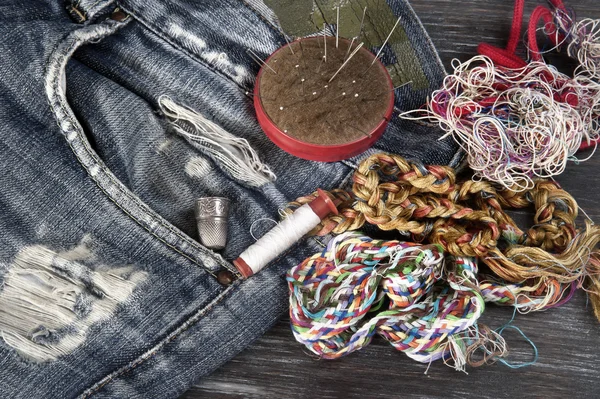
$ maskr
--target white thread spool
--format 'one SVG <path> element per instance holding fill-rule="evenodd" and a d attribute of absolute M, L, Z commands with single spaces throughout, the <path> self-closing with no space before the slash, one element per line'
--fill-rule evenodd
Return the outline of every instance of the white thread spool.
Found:
<path fill-rule="evenodd" d="M 320 223 L 322 219 L 331 213 L 337 214 L 338 212 L 336 207 L 332 200 L 320 188 L 318 191 L 318 197 L 311 202 L 300 207 L 291 215 L 268 232 L 255 243 L 246 249 L 233 263 L 242 275 L 247 278 L 260 271 L 269 263 L 297 242 Z"/>

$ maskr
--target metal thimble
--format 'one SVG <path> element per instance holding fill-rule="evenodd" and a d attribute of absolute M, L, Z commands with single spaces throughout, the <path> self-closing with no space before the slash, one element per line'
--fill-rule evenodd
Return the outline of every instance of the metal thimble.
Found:
<path fill-rule="evenodd" d="M 230 201 L 226 198 L 220 197 L 206 197 L 197 199 L 196 204 L 196 215 L 197 225 L 201 242 L 206 247 L 215 250 L 223 249 L 226 245 L 227 241 L 227 227 Z"/>

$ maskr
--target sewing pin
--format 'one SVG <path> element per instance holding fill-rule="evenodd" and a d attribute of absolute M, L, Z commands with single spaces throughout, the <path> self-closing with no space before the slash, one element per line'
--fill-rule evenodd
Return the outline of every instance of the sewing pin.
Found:
<path fill-rule="evenodd" d="M 357 52 L 361 49 L 364 44 L 364 43 L 361 42 L 355 49 L 351 54 L 349 57 L 341 66 L 331 78 L 328 82 L 329 83 L 335 78 L 340 71 L 344 68 Z"/>
<path fill-rule="evenodd" d="M 337 11 L 336 30 L 336 48 L 339 48 L 339 29 L 340 19 L 339 21 L 340 15 L 340 7 L 338 4 Z"/>
<path fill-rule="evenodd" d="M 273 73 L 277 74 L 277 73 L 269 64 L 264 61 L 255 53 L 250 49 L 247 49 L 246 51 L 251 57 L 256 62 L 261 66 L 265 66 L 270 69 Z"/>
<path fill-rule="evenodd" d="M 346 92 L 342 92 L 342 94 L 337 96 L 338 97 L 334 97 L 334 100 L 337 100 L 341 98 L 346 96 L 347 94 Z"/>
<path fill-rule="evenodd" d="M 298 41 L 300 47 L 301 57 L 300 57 L 303 64 L 303 68 L 305 72 L 306 70 L 306 62 L 305 60 L 303 48 L 302 41 Z"/>
<path fill-rule="evenodd" d="M 361 132 L 361 133 L 367 137 L 372 137 L 372 135 L 370 133 L 366 132 L 363 130 L 347 123 L 344 123 L 344 125 L 345 125 L 356 130 Z"/>
<path fill-rule="evenodd" d="M 292 55 L 294 55 L 294 51 L 293 50 L 290 42 L 287 36 L 287 35 L 282 32 L 282 33 L 287 44 L 290 50 Z"/>
<path fill-rule="evenodd" d="M 377 61 L 379 57 L 392 35 L 399 23 L 401 19 L 401 17 L 399 17 L 394 26 L 387 37 L 377 54 L 373 61 L 372 60 L 371 66 Z"/>
<path fill-rule="evenodd" d="M 360 27 L 359 33 L 357 37 L 358 38 L 360 38 L 361 37 L 363 32 L 364 24 L 367 8 L 366 6 L 365 6 L 362 17 Z"/>
<path fill-rule="evenodd" d="M 326 35 L 325 28 L 326 30 L 326 25 L 324 22 L 323 26 L 324 32 L 323 36 L 324 38 L 324 61 L 327 62 L 327 50 Z"/>
<path fill-rule="evenodd" d="M 346 60 L 355 41 L 357 37 L 353 37 L 349 46 L 345 55 L 344 60 Z"/>
<path fill-rule="evenodd" d="M 411 81 L 406 82 L 398 86 L 393 88 L 393 92 L 394 91 L 403 87 L 412 83 L 413 83 L 412 79 Z"/>
<path fill-rule="evenodd" d="M 257 95 L 251 91 L 245 90 L 240 89 L 240 90 L 243 94 L 249 98 L 254 99 L 252 98 L 257 97 L 262 101 L 272 101 L 276 99 L 266 97 L 259 95 Z"/>

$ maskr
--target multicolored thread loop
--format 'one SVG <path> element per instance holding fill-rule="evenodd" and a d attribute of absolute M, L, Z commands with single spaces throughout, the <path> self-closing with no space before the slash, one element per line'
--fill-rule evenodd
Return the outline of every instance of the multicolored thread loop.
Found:
<path fill-rule="evenodd" d="M 369 311 L 383 306 L 385 297 L 394 309 L 409 309 L 417 300 L 430 291 L 433 285 L 443 274 L 444 257 L 439 245 L 424 246 L 393 241 L 372 240 L 356 233 L 345 233 L 333 239 L 323 253 L 316 254 L 291 270 L 287 277 L 292 294 L 290 300 L 290 312 L 293 322 L 293 331 L 299 341 L 304 343 L 315 353 L 324 358 L 336 358 L 354 351 L 367 344 L 375 333 L 378 320 L 363 325 L 359 325 Z"/>
<path fill-rule="evenodd" d="M 483 42 L 477 49 L 481 55 L 463 63 L 453 61 L 454 72 L 445 79 L 442 88 L 434 92 L 425 109 L 406 112 L 399 116 L 413 120 L 425 120 L 436 123 L 464 149 L 475 178 L 488 180 L 512 190 L 527 190 L 532 188 L 536 178 L 548 178 L 562 173 L 569 160 L 579 161 L 574 155 L 579 149 L 595 145 L 600 138 L 600 20 L 583 19 L 578 22 L 560 0 L 550 0 L 552 8 L 537 6 L 531 15 L 526 45 L 531 61 L 526 63 L 516 53 L 520 37 L 524 6 L 524 0 L 516 0 L 512 28 L 507 46 L 504 50 Z M 542 54 L 562 48 L 566 48 L 566 54 L 580 63 L 571 76 L 567 76 L 545 62 Z M 550 50 L 540 51 L 536 36 L 540 29 L 552 42 Z M 539 20 L 544 26 L 538 29 Z"/>
<path fill-rule="evenodd" d="M 575 155 L 582 143 L 597 139 L 600 133 L 597 124 L 599 114 L 595 110 L 600 102 L 600 85 L 580 75 L 576 80 L 561 73 L 553 67 L 542 62 L 533 62 L 516 70 L 494 65 L 491 59 L 479 55 L 464 63 L 454 62 L 454 73 L 445 78 L 442 88 L 433 93 L 426 110 L 420 110 L 403 113 L 401 117 L 413 120 L 425 120 L 436 123 L 464 149 L 476 179 L 483 179 L 494 182 L 514 191 L 523 191 L 533 188 L 535 178 L 548 178 L 562 173 L 569 160 L 576 160 Z"/>
<path fill-rule="evenodd" d="M 578 61 L 579 65 L 574 71 L 571 84 L 582 95 L 576 104 L 574 96 L 570 99 L 569 104 L 575 106 L 580 113 L 584 121 L 592 121 L 593 136 L 598 136 L 598 120 L 600 116 L 598 98 L 600 74 L 600 20 L 584 19 L 576 21 L 574 11 L 566 7 L 562 0 L 548 0 L 549 6 L 538 5 L 533 11 L 529 21 L 525 44 L 530 61 L 537 63 L 544 63 L 544 55 L 551 52 L 560 53 L 564 48 L 568 56 Z M 497 67 L 515 69 L 527 67 L 527 62 L 517 55 L 517 49 L 521 36 L 521 29 L 524 11 L 524 0 L 515 0 L 513 21 L 508 44 L 504 50 L 487 43 L 481 43 L 478 48 L 479 54 L 489 57 Z M 539 31 L 549 39 L 549 45 L 542 51 L 538 43 Z M 584 140 L 580 149 L 596 146 L 598 142 L 598 138 L 590 140 Z M 540 21 L 544 23 L 538 27 Z"/>

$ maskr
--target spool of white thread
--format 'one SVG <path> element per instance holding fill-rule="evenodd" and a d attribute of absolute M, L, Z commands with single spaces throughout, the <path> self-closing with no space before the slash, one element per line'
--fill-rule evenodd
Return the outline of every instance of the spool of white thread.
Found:
<path fill-rule="evenodd" d="M 242 275 L 247 278 L 260 271 L 269 263 L 297 242 L 320 223 L 322 219 L 331 213 L 338 214 L 337 208 L 331 199 L 320 189 L 318 189 L 318 197 L 311 202 L 300 207 L 291 215 L 268 232 L 255 243 L 245 250 L 233 263 Z"/>

